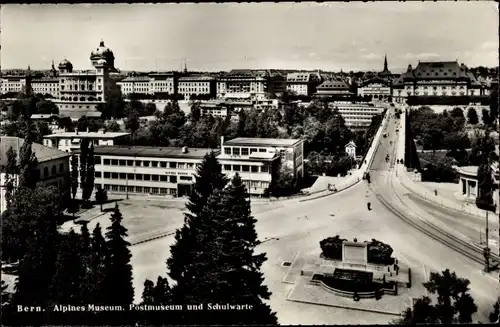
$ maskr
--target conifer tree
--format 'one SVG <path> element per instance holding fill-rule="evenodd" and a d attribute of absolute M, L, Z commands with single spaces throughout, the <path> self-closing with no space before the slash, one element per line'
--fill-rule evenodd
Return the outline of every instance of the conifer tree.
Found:
<path fill-rule="evenodd" d="M 95 166 L 94 149 L 93 144 L 90 144 L 90 148 L 88 149 L 86 161 L 86 172 L 84 181 L 82 181 L 83 185 L 82 195 L 82 199 L 86 202 L 88 202 L 92 194 L 94 188 L 95 172 Z"/>
<path fill-rule="evenodd" d="M 91 286 L 92 281 L 91 280 L 92 275 L 91 262 L 92 258 L 91 245 L 91 240 L 90 233 L 86 222 L 81 226 L 81 232 L 79 246 L 79 256 L 84 270 L 84 274 L 81 282 L 82 286 L 80 290 L 81 294 L 80 296 L 84 304 L 85 303 L 92 303 L 91 293 L 90 292 Z"/>
<path fill-rule="evenodd" d="M 170 277 L 175 280 L 181 279 L 193 259 L 188 254 L 193 252 L 192 250 L 198 246 L 195 239 L 197 224 L 197 218 L 201 212 L 211 194 L 217 189 L 223 189 L 227 183 L 227 179 L 221 170 L 221 166 L 216 158 L 215 154 L 212 152 L 206 155 L 197 170 L 196 179 L 193 192 L 189 195 L 189 200 L 186 206 L 189 212 L 185 213 L 184 225 L 176 231 L 175 242 L 171 247 L 171 256 L 167 261 L 168 268 Z"/>
<path fill-rule="evenodd" d="M 172 303 L 171 298 L 171 291 L 167 279 L 159 276 L 156 285 L 151 280 L 147 279 L 144 284 L 144 289 L 142 295 L 142 304 L 149 305 L 163 305 Z M 168 323 L 171 323 L 176 313 L 172 313 L 165 311 L 157 310 L 159 311 L 150 311 L 145 314 L 141 314 L 136 318 L 144 325 L 164 325 Z"/>
<path fill-rule="evenodd" d="M 104 304 L 106 299 L 105 298 L 104 279 L 105 275 L 105 261 L 107 253 L 107 249 L 106 242 L 102 234 L 99 222 L 95 227 L 92 234 L 91 242 L 90 265 L 90 270 L 89 295 L 92 300 L 92 303 L 99 304 Z"/>
<path fill-rule="evenodd" d="M 71 158 L 71 171 L 70 175 L 71 187 L 71 191 L 73 199 L 75 199 L 78 188 L 78 165 L 77 158 L 76 154 L 73 154 Z"/>
<path fill-rule="evenodd" d="M 5 185 L 6 192 L 5 197 L 6 197 L 7 207 L 10 205 L 14 197 L 14 193 L 17 185 L 16 180 L 17 182 L 19 172 L 19 168 L 17 160 L 17 153 L 11 146 L 7 152 L 7 164 L 5 168 L 5 174 L 6 178 Z"/>
<path fill-rule="evenodd" d="M 82 297 L 83 289 L 85 286 L 83 282 L 85 277 L 85 267 L 81 255 L 82 241 L 80 237 L 72 228 L 68 234 L 64 236 L 59 248 L 56 264 L 56 267 L 51 289 L 51 300 L 57 303 L 75 305 L 86 303 Z"/>
<path fill-rule="evenodd" d="M 81 140 L 80 149 L 80 187 L 82 191 L 82 198 L 83 196 L 83 191 L 85 187 L 85 183 L 87 174 L 87 161 L 88 153 L 89 141 L 86 137 Z"/>
<path fill-rule="evenodd" d="M 111 217 L 111 225 L 107 229 L 106 235 L 107 241 L 106 243 L 108 252 L 106 256 L 105 265 L 105 274 L 104 288 L 107 293 L 106 303 L 112 305 L 122 305 L 126 306 L 134 302 L 134 291 L 132 283 L 132 267 L 130 263 L 131 253 L 128 247 L 130 243 L 124 239 L 127 237 L 127 230 L 122 224 L 122 216 L 117 204 Z"/>

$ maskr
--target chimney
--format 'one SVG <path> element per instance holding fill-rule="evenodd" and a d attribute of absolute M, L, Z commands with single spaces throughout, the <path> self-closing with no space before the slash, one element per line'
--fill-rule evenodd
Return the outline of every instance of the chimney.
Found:
<path fill-rule="evenodd" d="M 182 153 L 188 153 L 188 148 L 189 147 L 186 146 L 182 147 Z"/>

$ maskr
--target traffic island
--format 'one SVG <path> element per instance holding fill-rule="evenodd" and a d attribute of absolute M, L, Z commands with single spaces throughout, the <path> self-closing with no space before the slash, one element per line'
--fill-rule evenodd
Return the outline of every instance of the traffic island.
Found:
<path fill-rule="evenodd" d="M 308 255 L 297 257 L 282 282 L 296 284 L 289 294 L 287 300 L 297 302 L 355 310 L 368 311 L 374 313 L 397 316 L 412 303 L 412 298 L 421 296 L 424 291 L 420 286 L 425 280 L 425 273 L 418 268 L 415 272 L 403 262 L 391 257 L 391 263 L 374 263 L 368 261 L 370 252 L 370 259 L 373 260 L 374 251 L 389 247 L 380 241 L 358 243 L 356 239 L 352 243 L 337 237 L 322 241 L 322 248 L 325 249 L 325 243 L 340 243 L 341 259 L 326 257 L 323 251 L 320 256 Z M 297 269 L 301 266 L 300 272 L 297 276 Z M 338 246 L 333 252 L 339 252 Z M 369 247 L 374 243 L 376 247 Z M 392 253 L 392 249 L 386 253 Z"/>

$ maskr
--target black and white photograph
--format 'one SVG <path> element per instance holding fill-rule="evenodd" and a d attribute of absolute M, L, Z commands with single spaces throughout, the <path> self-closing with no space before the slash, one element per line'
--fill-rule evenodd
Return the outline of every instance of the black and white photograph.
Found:
<path fill-rule="evenodd" d="M 500 324 L 499 71 L 499 3 L 492 1 L 354 1 L 346 2 L 204 3 L 0 4 L 0 192 L 1 322 L 3 326 L 312 325 Z"/>

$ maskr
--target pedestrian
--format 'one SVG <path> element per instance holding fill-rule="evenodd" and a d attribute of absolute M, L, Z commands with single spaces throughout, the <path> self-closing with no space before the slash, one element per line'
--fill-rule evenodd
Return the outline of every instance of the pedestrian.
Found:
<path fill-rule="evenodd" d="M 435 196 L 439 195 L 438 194 L 438 193 L 437 189 L 434 190 Z"/>

